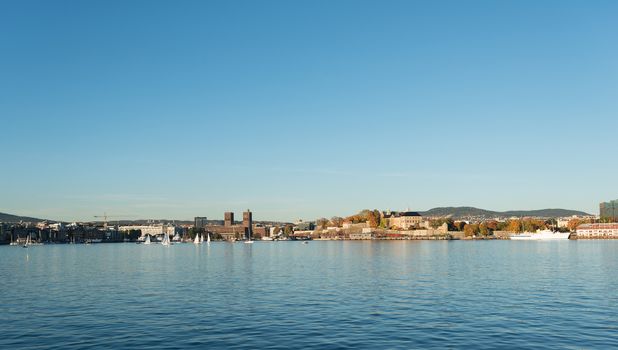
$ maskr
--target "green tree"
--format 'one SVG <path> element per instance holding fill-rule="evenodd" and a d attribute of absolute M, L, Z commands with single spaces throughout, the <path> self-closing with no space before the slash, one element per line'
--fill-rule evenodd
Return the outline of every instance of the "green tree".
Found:
<path fill-rule="evenodd" d="M 454 222 L 453 226 L 453 230 L 456 231 L 463 231 L 464 228 L 466 224 L 464 221 L 456 221 L 458 222 Z"/>
<path fill-rule="evenodd" d="M 496 231 L 503 231 L 507 230 L 508 222 L 498 222 L 496 225 Z"/>
<path fill-rule="evenodd" d="M 442 226 L 443 222 L 443 220 L 441 219 L 432 219 L 434 220 L 430 220 L 429 224 L 431 228 L 436 229 L 441 226 Z"/>

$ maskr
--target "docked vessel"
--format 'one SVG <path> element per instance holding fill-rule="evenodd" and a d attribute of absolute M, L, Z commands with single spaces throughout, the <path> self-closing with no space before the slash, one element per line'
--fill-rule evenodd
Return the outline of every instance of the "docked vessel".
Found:
<path fill-rule="evenodd" d="M 514 235 L 509 238 L 512 240 L 568 240 L 571 233 L 569 232 L 555 232 L 547 229 L 545 230 L 540 230 L 534 233 L 526 232 L 520 234 Z"/>

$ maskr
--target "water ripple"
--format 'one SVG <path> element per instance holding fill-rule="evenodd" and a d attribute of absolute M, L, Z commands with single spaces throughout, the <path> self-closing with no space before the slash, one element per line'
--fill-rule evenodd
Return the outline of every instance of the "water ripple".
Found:
<path fill-rule="evenodd" d="M 3 335 L 0 339 L 0 349 L 188 349 L 216 348 L 229 349 L 285 349 L 536 348 L 617 348 L 618 344 L 616 317 L 618 310 L 617 241 L 579 242 L 546 243 L 518 242 L 313 242 L 307 246 L 295 242 L 257 243 L 252 246 L 222 243 L 199 247 L 188 244 L 169 247 L 128 244 L 62 245 L 35 247 L 26 251 L 12 247 L 0 247 L 0 273 L 3 301 L 0 307 Z"/>

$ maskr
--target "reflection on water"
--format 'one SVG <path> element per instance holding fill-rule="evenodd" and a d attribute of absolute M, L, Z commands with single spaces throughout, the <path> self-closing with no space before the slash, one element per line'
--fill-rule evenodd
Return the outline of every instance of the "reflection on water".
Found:
<path fill-rule="evenodd" d="M 293 242 L 257 242 L 251 245 L 214 242 L 210 245 L 177 244 L 172 246 L 123 244 L 63 245 L 38 246 L 27 248 L 0 246 L 0 272 L 3 301 L 0 305 L 3 331 L 0 348 L 46 348 L 79 349 L 91 347 L 120 348 L 378 348 L 449 347 L 472 348 L 521 347 L 547 348 L 570 347 L 608 348 L 618 344 L 615 322 L 618 312 L 617 241 L 515 242 L 392 241 L 388 242 L 315 241 L 308 244 Z"/>

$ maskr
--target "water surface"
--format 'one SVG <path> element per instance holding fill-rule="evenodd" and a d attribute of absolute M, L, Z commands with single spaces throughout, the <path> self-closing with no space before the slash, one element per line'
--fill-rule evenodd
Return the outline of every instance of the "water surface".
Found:
<path fill-rule="evenodd" d="M 0 246 L 0 274 L 2 302 L 0 306 L 0 349 L 104 349 L 257 348 L 350 349 L 403 348 L 601 348 L 618 347 L 618 241 L 522 242 L 496 241 L 469 242 L 427 241 L 324 242 L 314 241 L 308 244 L 297 242 L 257 242 L 253 245 L 214 242 L 210 245 L 177 244 L 173 246 L 125 244 L 61 245 L 37 246 L 28 248 Z"/>

